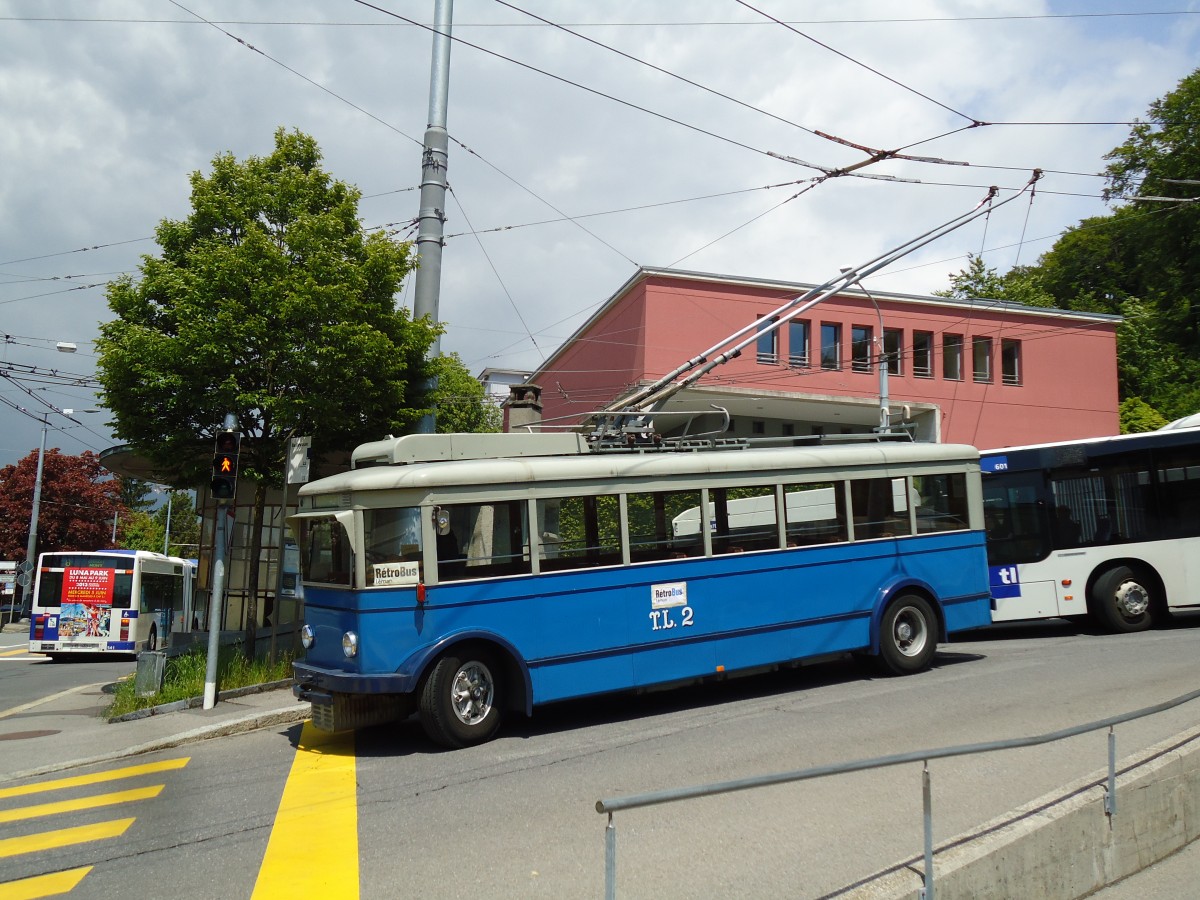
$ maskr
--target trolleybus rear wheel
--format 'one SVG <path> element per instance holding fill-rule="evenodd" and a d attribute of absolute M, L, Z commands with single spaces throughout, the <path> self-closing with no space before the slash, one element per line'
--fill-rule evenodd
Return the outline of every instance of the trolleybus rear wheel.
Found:
<path fill-rule="evenodd" d="M 501 685 L 497 678 L 498 667 L 488 654 L 481 653 L 450 654 L 439 659 L 425 681 L 420 698 L 420 721 L 427 735 L 435 742 L 448 747 L 460 748 L 485 742 L 494 735 L 500 724 Z"/>
<path fill-rule="evenodd" d="M 915 594 L 903 594 L 891 603 L 885 611 L 880 626 L 880 650 L 878 658 L 879 667 L 887 674 L 902 675 L 923 670 L 929 665 L 936 651 L 937 637 L 937 620 L 927 600 Z"/>
<path fill-rule="evenodd" d="M 148 635 L 146 650 L 153 652 L 157 649 L 157 631 L 155 625 L 151 625 Z"/>

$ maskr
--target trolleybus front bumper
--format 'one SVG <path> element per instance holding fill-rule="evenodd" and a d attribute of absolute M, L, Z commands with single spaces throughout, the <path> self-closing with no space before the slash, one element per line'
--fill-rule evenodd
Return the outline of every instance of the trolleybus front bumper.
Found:
<path fill-rule="evenodd" d="M 321 668 L 304 663 L 293 663 L 295 684 L 292 690 L 297 699 L 312 704 L 314 726 L 323 731 L 344 731 L 403 719 L 415 709 L 413 693 L 417 680 L 411 675 L 403 673 L 365 675 Z"/>

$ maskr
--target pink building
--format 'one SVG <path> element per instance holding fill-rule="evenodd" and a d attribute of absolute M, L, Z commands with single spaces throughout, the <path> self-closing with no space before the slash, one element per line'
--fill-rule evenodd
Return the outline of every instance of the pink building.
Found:
<path fill-rule="evenodd" d="M 737 437 L 867 432 L 881 423 L 879 353 L 885 359 L 891 424 L 911 428 L 919 439 L 968 443 L 985 448 L 1113 434 L 1119 432 L 1116 348 L 1117 316 L 1023 306 L 987 300 L 965 302 L 940 297 L 853 291 L 831 297 L 772 333 L 759 335 L 740 355 L 672 398 L 655 422 L 662 434 L 679 434 L 694 411 L 690 432 L 718 427 Z M 541 386 L 546 424 L 576 425 L 634 386 L 650 382 L 809 289 L 812 285 L 643 268 L 621 287 L 529 380 Z M 727 427 L 712 406 L 727 410 L 731 420 Z"/>

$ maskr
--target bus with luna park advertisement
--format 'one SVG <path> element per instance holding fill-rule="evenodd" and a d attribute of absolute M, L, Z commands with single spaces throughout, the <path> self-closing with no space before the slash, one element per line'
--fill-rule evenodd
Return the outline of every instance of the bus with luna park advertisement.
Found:
<path fill-rule="evenodd" d="M 189 630 L 196 561 L 146 551 L 117 549 L 86 552 L 77 551 L 44 553 L 39 556 L 30 620 L 30 652 L 57 658 L 77 653 L 113 653 L 130 654 L 164 647 L 171 632 Z"/>

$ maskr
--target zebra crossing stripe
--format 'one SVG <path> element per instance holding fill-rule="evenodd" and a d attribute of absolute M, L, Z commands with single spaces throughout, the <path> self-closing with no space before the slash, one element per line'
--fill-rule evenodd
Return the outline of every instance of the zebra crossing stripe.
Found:
<path fill-rule="evenodd" d="M 0 859 L 35 852 L 121 836 L 132 825 L 136 818 L 128 818 L 62 829 L 25 836 L 0 840 Z"/>

